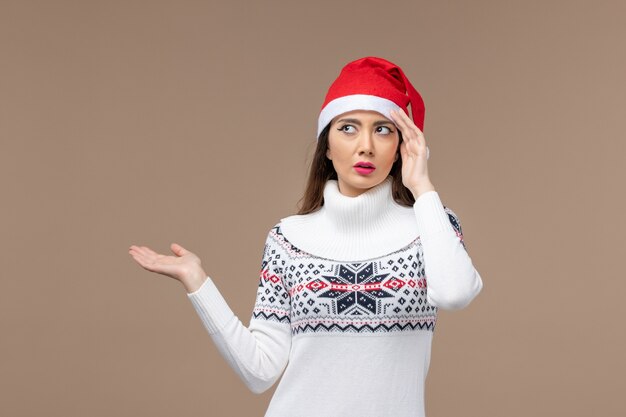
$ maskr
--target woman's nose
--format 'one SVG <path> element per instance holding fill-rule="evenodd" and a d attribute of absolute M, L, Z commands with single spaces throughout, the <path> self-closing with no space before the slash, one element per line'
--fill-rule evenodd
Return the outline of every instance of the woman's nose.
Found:
<path fill-rule="evenodd" d="M 372 136 L 370 133 L 364 132 L 360 135 L 358 145 L 358 152 L 359 154 L 366 153 L 372 154 L 373 153 L 373 149 Z"/>

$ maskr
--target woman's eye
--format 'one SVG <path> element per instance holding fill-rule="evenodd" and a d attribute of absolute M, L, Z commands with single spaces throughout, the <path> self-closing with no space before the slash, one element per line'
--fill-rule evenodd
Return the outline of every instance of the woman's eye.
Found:
<path fill-rule="evenodd" d="M 338 130 L 340 130 L 347 133 L 353 133 L 355 130 L 354 126 L 350 125 L 344 125 Z"/>
<path fill-rule="evenodd" d="M 385 135 L 388 134 L 392 133 L 392 131 L 389 127 L 385 126 L 380 126 L 377 128 L 377 132 L 385 134 Z M 383 130 L 381 132 L 381 129 L 385 129 Z"/>

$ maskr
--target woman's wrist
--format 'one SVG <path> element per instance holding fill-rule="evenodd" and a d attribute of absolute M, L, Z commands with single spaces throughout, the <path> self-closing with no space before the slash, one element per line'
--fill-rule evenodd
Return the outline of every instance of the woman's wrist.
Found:
<path fill-rule="evenodd" d="M 191 293 L 196 291 L 200 288 L 207 278 L 207 275 L 202 268 L 198 268 L 180 280 L 184 287 L 187 293 Z"/>
<path fill-rule="evenodd" d="M 411 191 L 413 195 L 415 200 L 417 200 L 420 196 L 426 192 L 431 191 L 435 191 L 435 189 L 434 185 L 430 182 L 426 182 L 426 183 L 420 185 L 410 190 Z"/>

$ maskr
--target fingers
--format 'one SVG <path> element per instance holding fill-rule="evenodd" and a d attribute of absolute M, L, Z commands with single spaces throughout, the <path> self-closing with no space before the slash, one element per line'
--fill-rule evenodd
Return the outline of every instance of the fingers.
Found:
<path fill-rule="evenodd" d="M 406 119 L 409 117 L 403 112 L 403 111 L 391 110 L 390 114 L 392 115 L 394 121 L 398 126 L 403 133 L 403 134 L 408 133 L 410 129 Z"/>
<path fill-rule="evenodd" d="M 409 151 L 416 154 L 426 154 L 428 158 L 428 150 L 426 146 L 424 135 L 421 131 L 408 116 L 402 111 L 393 110 L 390 112 L 399 130 L 402 132 L 403 138 L 406 143 L 408 152 Z"/>
<path fill-rule="evenodd" d="M 146 268 L 149 264 L 151 260 L 149 258 L 146 254 L 140 247 L 132 245 L 129 250 L 129 253 L 137 263 L 139 263 L 142 267 Z"/>
<path fill-rule="evenodd" d="M 144 268 L 151 264 L 155 262 L 155 259 L 160 255 L 149 248 L 145 246 L 138 246 L 132 245 L 129 250 L 129 254 Z"/>
<path fill-rule="evenodd" d="M 131 245 L 128 252 L 132 255 L 136 255 L 141 258 L 147 260 L 152 260 L 162 255 L 145 246 L 141 246 Z M 190 252 L 181 246 L 176 243 L 171 243 L 170 249 L 178 256 L 182 256 Z"/>
<path fill-rule="evenodd" d="M 153 257 L 157 255 L 159 255 L 158 254 L 149 248 L 145 246 L 138 246 L 132 245 L 129 250 L 131 253 L 135 253 L 145 258 Z"/>
<path fill-rule="evenodd" d="M 417 138 L 418 140 L 423 139 L 423 133 L 406 114 L 402 111 L 391 110 L 391 114 L 394 118 L 394 120 L 404 135 L 406 135 Z"/>
<path fill-rule="evenodd" d="M 140 266 L 149 271 L 169 276 L 175 278 L 176 276 L 175 264 L 176 257 L 161 255 L 144 246 L 131 246 L 129 253 Z"/>
<path fill-rule="evenodd" d="M 406 157 L 406 143 L 404 142 L 400 144 L 400 150 L 401 156 L 404 160 Z"/>

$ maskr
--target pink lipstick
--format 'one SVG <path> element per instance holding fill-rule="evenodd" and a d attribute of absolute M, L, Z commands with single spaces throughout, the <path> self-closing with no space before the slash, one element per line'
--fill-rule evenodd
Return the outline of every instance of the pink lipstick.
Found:
<path fill-rule="evenodd" d="M 356 172 L 363 175 L 368 175 L 372 173 L 376 168 L 375 167 L 372 163 L 364 161 L 359 161 L 361 162 L 358 162 L 353 166 Z"/>

